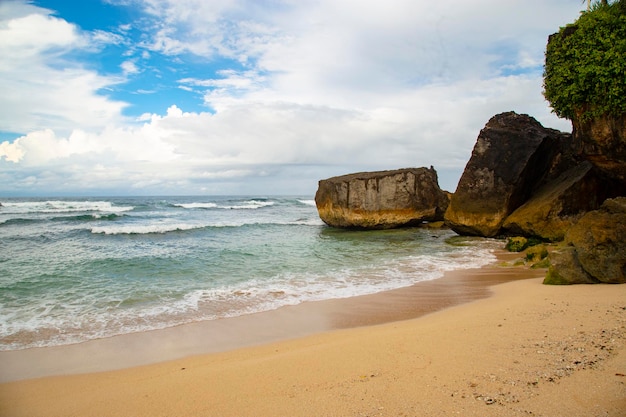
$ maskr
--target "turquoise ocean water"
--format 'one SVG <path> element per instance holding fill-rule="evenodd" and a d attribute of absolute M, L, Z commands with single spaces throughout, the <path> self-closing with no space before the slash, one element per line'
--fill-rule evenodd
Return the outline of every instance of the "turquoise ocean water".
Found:
<path fill-rule="evenodd" d="M 120 334 L 168 327 L 199 320 L 211 320 L 263 311 L 303 302 L 368 294 L 411 285 L 417 282 L 441 277 L 445 270 L 478 267 L 494 260 L 493 251 L 502 244 L 495 240 L 462 238 L 450 231 L 415 228 L 380 231 L 352 231 L 327 228 L 319 218 L 312 197 L 128 197 L 110 198 L 3 199 L 0 209 L 0 351 L 72 343 Z"/>

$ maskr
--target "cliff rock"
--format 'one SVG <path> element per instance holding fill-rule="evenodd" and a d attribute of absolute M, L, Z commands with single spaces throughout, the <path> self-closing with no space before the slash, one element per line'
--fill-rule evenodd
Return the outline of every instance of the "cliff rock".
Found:
<path fill-rule="evenodd" d="M 542 187 L 524 204 L 507 217 L 503 224 L 506 234 L 515 235 L 534 236 L 553 241 L 562 241 L 567 231 L 571 227 L 588 211 L 597 209 L 606 198 L 614 197 L 620 189 L 619 185 L 608 179 L 589 162 L 585 161 L 571 168 Z"/>
<path fill-rule="evenodd" d="M 320 218 L 327 224 L 334 227 L 380 229 L 414 225 L 427 221 L 437 221 L 442 219 L 449 200 L 448 194 L 440 189 L 436 171 L 432 168 L 411 168 L 389 171 L 367 172 L 344 175 L 319 181 L 319 185 L 315 197 L 316 204 Z"/>
<path fill-rule="evenodd" d="M 545 128 L 531 116 L 508 112 L 493 116 L 480 133 L 469 161 L 464 171 L 445 215 L 445 223 L 459 234 L 476 235 L 490 237 L 498 235 L 507 216 L 527 201 L 534 190 L 555 167 L 555 157 L 561 149 L 565 134 L 552 129 Z"/>
<path fill-rule="evenodd" d="M 626 283 L 626 196 L 613 199 L 609 199 L 604 202 L 599 210 L 591 211 L 586 214 L 573 226 L 569 229 L 565 237 L 567 247 L 550 255 L 551 265 L 544 283 L 551 284 L 570 284 L 596 282 L 609 283 Z"/>
<path fill-rule="evenodd" d="M 626 184 L 626 114 L 619 116 L 606 115 L 590 119 L 586 119 L 580 116 L 584 109 L 581 109 L 573 119 L 572 147 L 576 153 L 593 164 L 608 176 Z"/>

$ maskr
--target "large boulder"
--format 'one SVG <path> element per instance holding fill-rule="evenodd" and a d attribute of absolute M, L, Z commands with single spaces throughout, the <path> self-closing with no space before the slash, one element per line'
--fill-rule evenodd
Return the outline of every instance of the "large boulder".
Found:
<path fill-rule="evenodd" d="M 445 214 L 445 223 L 459 234 L 476 235 L 490 237 L 498 235 L 507 216 L 524 203 L 538 186 L 554 168 L 556 155 L 561 151 L 564 140 L 568 135 L 553 129 L 545 128 L 533 118 L 527 115 L 508 112 L 493 116 L 480 132 L 471 156 Z"/>
<path fill-rule="evenodd" d="M 319 181 L 319 186 L 315 196 L 315 200 L 320 218 L 327 224 L 334 227 L 380 229 L 414 225 L 427 221 L 441 221 L 449 200 L 448 194 L 440 189 L 436 171 L 432 168 L 414 168 L 386 171 L 356 173 L 331 178 Z"/>
<path fill-rule="evenodd" d="M 574 246 L 565 246 L 553 251 L 549 255 L 550 266 L 542 284 L 553 285 L 588 284 L 600 283 L 592 277 L 583 269 L 578 260 Z"/>
<path fill-rule="evenodd" d="M 609 283 L 626 283 L 626 196 L 613 199 L 609 199 L 604 202 L 599 210 L 591 211 L 586 214 L 573 226 L 569 229 L 565 237 L 566 246 L 550 255 L 551 265 L 544 281 L 547 284 Z"/>
<path fill-rule="evenodd" d="M 552 241 L 559 241 L 563 240 L 568 229 L 573 225 L 588 211 L 598 209 L 604 200 L 622 194 L 626 194 L 626 190 L 616 181 L 609 179 L 589 162 L 585 161 L 569 169 L 554 180 L 547 183 L 542 187 L 524 204 L 507 217 L 503 224 L 506 234 L 514 235 L 533 236 Z"/>

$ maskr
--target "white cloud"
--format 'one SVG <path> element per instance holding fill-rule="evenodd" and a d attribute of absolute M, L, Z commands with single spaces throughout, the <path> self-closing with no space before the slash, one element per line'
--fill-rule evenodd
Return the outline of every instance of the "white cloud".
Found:
<path fill-rule="evenodd" d="M 124 105 L 97 92 L 125 80 L 96 73 L 77 62 L 62 57 L 64 52 L 84 48 L 86 38 L 120 44 L 128 40 L 106 32 L 82 33 L 78 28 L 33 6 L 12 13 L 0 25 L 0 86 L 0 106 L 7 109 L 0 122 L 0 130 L 27 132 L 16 140 L 0 144 L 0 168 L 23 169 L 18 185 L 26 187 L 54 187 L 62 177 L 64 187 L 116 187 L 130 191 L 144 189 L 157 193 L 314 191 L 319 178 L 353 171 L 433 165 L 447 175 L 445 188 L 452 189 L 469 156 L 478 132 L 493 114 L 511 110 L 532 115 L 545 125 L 567 130 L 569 123 L 555 119 L 541 95 L 541 68 L 547 35 L 576 18 L 580 5 L 569 0 L 481 1 L 442 0 L 437 2 L 406 0 L 371 1 L 339 0 L 258 2 L 254 1 L 143 0 L 146 14 L 140 28 L 152 28 L 142 38 L 144 61 L 158 54 L 191 54 L 210 63 L 223 57 L 234 61 L 233 67 L 220 70 L 217 75 L 187 74 L 178 78 L 176 88 L 200 93 L 211 112 L 190 112 L 174 101 L 165 114 L 144 114 L 132 123 L 120 115 Z M 123 74 L 141 74 L 134 57 L 121 63 Z"/>
<path fill-rule="evenodd" d="M 37 13 L 33 13 L 25 16 L 16 17 L 12 19 L 5 20 L 0 31 L 0 46 L 3 52 L 12 52 L 12 57 L 24 59 L 35 56 L 40 53 L 50 52 L 54 52 L 54 48 L 65 48 L 72 44 L 79 44 L 81 41 L 77 35 L 74 26 L 61 19 Z"/>
<path fill-rule="evenodd" d="M 81 35 L 75 26 L 59 18 L 51 16 L 43 9 L 17 7 L 21 4 L 9 1 L 2 6 L 8 12 L 0 22 L 0 57 L 0 108 L 4 109 L 0 123 L 0 131 L 25 132 L 43 129 L 52 129 L 66 132 L 74 128 L 95 128 L 102 127 L 111 122 L 121 122 L 121 111 L 125 104 L 113 101 L 98 93 L 101 89 L 123 81 L 118 78 L 100 75 L 95 72 L 83 68 L 81 64 L 65 59 L 65 54 L 88 46 L 88 38 Z M 15 16 L 17 10 L 29 13 L 22 16 Z"/>
<path fill-rule="evenodd" d="M 114 33 L 101 30 L 95 30 L 91 35 L 89 41 L 90 45 L 98 45 L 121 44 L 125 43 L 124 37 L 122 35 Z"/>
<path fill-rule="evenodd" d="M 0 158 L 4 157 L 6 161 L 17 163 L 23 158 L 24 154 L 24 150 L 20 147 L 18 143 L 11 143 L 7 141 L 3 141 L 5 142 L 0 143 Z"/>
<path fill-rule="evenodd" d="M 120 66 L 125 74 L 136 74 L 140 72 L 140 70 L 136 65 L 134 60 L 127 60 L 123 62 Z"/>

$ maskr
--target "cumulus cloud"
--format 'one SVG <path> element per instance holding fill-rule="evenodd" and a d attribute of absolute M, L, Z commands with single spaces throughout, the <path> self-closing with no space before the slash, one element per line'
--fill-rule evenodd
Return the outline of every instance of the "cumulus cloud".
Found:
<path fill-rule="evenodd" d="M 48 10 L 27 6 L 18 2 L 10 1 L 2 4 L 2 20 L 0 24 L 0 89 L 0 107 L 4 110 L 0 122 L 0 130 L 15 132 L 25 132 L 41 129 L 52 129 L 66 132 L 74 127 L 89 128 L 100 128 L 113 121 L 121 121 L 121 111 L 126 104 L 113 101 L 97 92 L 107 87 L 122 82 L 120 78 L 101 75 L 85 68 L 77 62 L 64 58 L 67 53 L 89 47 L 89 38 L 82 35 L 75 26 L 60 18 L 52 16 Z"/>
<path fill-rule="evenodd" d="M 11 143 L 7 141 L 3 141 L 5 142 L 0 143 L 0 158 L 4 157 L 6 161 L 17 163 L 23 158 L 24 154 L 24 150 L 20 147 L 18 143 Z"/>
<path fill-rule="evenodd" d="M 548 34 L 576 18 L 581 5 L 567 0 L 540 1 L 448 0 L 427 3 L 410 0 L 369 1 L 341 0 L 255 2 L 251 0 L 209 2 L 202 0 L 136 0 L 143 17 L 137 27 L 143 34 L 133 46 L 125 36 L 131 29 L 120 26 L 118 34 L 100 31 L 88 33 L 43 9 L 15 0 L 0 25 L 0 105 L 7 110 L 1 119 L 0 130 L 23 133 L 0 144 L 0 171 L 15 173 L 14 187 L 52 187 L 62 178 L 65 186 L 161 193 L 314 192 L 318 179 L 351 171 L 433 165 L 445 175 L 443 187 L 453 190 L 480 129 L 493 114 L 511 110 L 532 115 L 545 125 L 568 131 L 570 123 L 555 118 L 541 94 L 543 55 Z M 132 121 L 121 115 L 125 105 L 100 93 L 107 88 L 127 81 L 126 77 L 143 73 L 136 59 L 190 57 L 208 64 L 223 59 L 226 66 L 214 72 L 186 74 L 176 79 L 176 88 L 196 93 L 207 111 L 190 111 L 173 100 L 165 114 L 147 113 Z M 127 44 L 131 54 L 121 62 L 119 76 L 101 74 L 66 54 L 94 44 Z"/>

